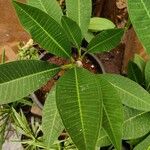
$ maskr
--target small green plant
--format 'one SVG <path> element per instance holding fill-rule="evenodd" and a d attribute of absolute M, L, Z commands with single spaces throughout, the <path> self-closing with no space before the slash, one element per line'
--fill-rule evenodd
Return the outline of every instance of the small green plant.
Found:
<path fill-rule="evenodd" d="M 24 60 L 29 59 L 38 59 L 39 57 L 38 52 L 36 48 L 34 48 L 33 44 L 34 46 L 34 44 L 32 39 L 31 39 L 25 44 L 26 43 L 21 43 L 19 44 L 18 57 L 19 60 L 23 60 L 26 59 Z"/>
<path fill-rule="evenodd" d="M 48 95 L 44 106 L 42 127 L 44 135 L 43 138 L 46 146 L 45 149 L 53 149 L 53 145 L 54 143 L 65 128 L 77 149 L 82 150 L 94 150 L 98 147 L 102 147 L 111 143 L 117 150 L 121 150 L 123 136 L 123 121 L 124 123 L 123 110 L 126 106 L 142 111 L 150 111 L 150 97 L 149 93 L 136 83 L 122 76 L 109 74 L 94 74 L 83 68 L 83 64 L 84 56 L 88 53 L 98 53 L 110 50 L 118 45 L 124 32 L 124 29 L 117 29 L 111 24 L 108 28 L 110 29 L 103 28 L 100 33 L 94 28 L 94 32 L 97 31 L 96 36 L 92 35 L 87 41 L 89 46 L 84 47 L 84 51 L 81 43 L 91 32 L 92 26 L 88 31 L 91 15 L 91 0 L 66 0 L 66 15 L 64 16 L 56 0 L 46 0 L 40 1 L 32 0 L 28 0 L 28 4 L 23 4 L 13 0 L 14 9 L 15 8 L 21 23 L 24 27 L 31 35 L 34 41 L 36 42 L 47 51 L 55 55 L 68 59 L 68 64 L 61 66 L 56 66 L 47 62 L 36 60 L 23 60 L 11 62 L 0 65 L 0 104 L 5 104 L 16 101 L 28 95 L 42 86 L 56 74 L 60 71 L 64 69 L 64 74 L 58 81 Z M 72 49 L 75 49 L 77 54 L 77 58 L 72 55 Z"/>

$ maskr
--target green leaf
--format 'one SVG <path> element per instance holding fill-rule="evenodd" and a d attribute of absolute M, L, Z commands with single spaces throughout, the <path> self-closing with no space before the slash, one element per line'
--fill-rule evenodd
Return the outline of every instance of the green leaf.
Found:
<path fill-rule="evenodd" d="M 97 147 L 103 147 L 111 145 L 111 141 L 110 141 L 106 132 L 104 129 L 105 128 L 101 128 L 97 142 Z"/>
<path fill-rule="evenodd" d="M 92 39 L 88 46 L 88 51 L 92 53 L 94 53 L 108 51 L 116 47 L 121 41 L 122 35 L 123 37 L 124 30 L 122 29 L 109 29 L 111 30 L 107 30 L 103 31 L 96 36 L 96 37 Z"/>
<path fill-rule="evenodd" d="M 100 75 L 102 79 L 104 79 L 108 81 L 112 85 L 115 87 L 119 94 L 123 104 L 129 107 L 140 110 L 146 111 L 150 111 L 150 94 L 139 85 L 133 81 L 129 79 L 119 75 L 107 74 L 102 74 L 104 75 Z"/>
<path fill-rule="evenodd" d="M 116 90 L 108 81 L 103 78 L 103 79 L 99 76 L 97 76 L 98 82 L 100 85 L 102 93 L 103 103 L 103 127 L 107 133 L 110 139 L 110 140 L 114 146 L 117 150 L 121 150 L 121 141 L 123 129 L 123 113 L 122 104 L 119 96 L 117 91 Z"/>
<path fill-rule="evenodd" d="M 63 16 L 61 21 L 62 23 L 62 25 L 64 29 L 65 30 L 68 37 L 69 40 L 70 38 L 70 40 L 74 46 L 79 49 L 81 44 L 82 39 L 82 35 L 81 30 L 76 22 L 75 22 L 69 18 L 65 16 Z"/>
<path fill-rule="evenodd" d="M 59 68 L 52 65 L 47 62 L 36 60 L 23 60 L 21 61 L 16 61 L 3 64 L 0 65 L 0 73 L 1 71 L 0 78 L 0 104 L 4 104 L 16 101 L 17 100 L 19 100 L 24 97 L 38 89 L 40 87 L 44 84 L 60 70 Z"/>
<path fill-rule="evenodd" d="M 135 54 L 134 57 L 133 61 L 135 61 L 133 62 L 137 64 L 137 65 L 140 69 L 142 73 L 144 73 L 146 63 L 144 59 L 139 55 Z M 143 74 L 143 75 L 144 75 L 145 74 Z"/>
<path fill-rule="evenodd" d="M 147 91 L 149 91 L 150 93 L 150 62 L 149 60 L 146 64 L 145 71 L 145 75 L 146 87 Z"/>
<path fill-rule="evenodd" d="M 150 52 L 150 43 L 149 45 L 150 37 L 150 29 L 149 31 L 150 23 L 150 5 L 148 0 L 128 0 L 128 10 L 131 21 L 137 34 L 145 49 L 149 54 Z"/>
<path fill-rule="evenodd" d="M 105 18 L 95 17 L 91 18 L 90 21 L 89 28 L 88 29 L 94 32 L 96 32 L 104 30 L 111 29 L 115 28 L 115 24 L 109 20 Z"/>
<path fill-rule="evenodd" d="M 40 9 L 49 15 L 55 20 L 59 23 L 61 23 L 61 18 L 63 14 L 60 5 L 59 7 L 59 3 L 55 0 L 28 0 L 28 4 L 32 6 Z"/>
<path fill-rule="evenodd" d="M 97 140 L 102 120 L 102 96 L 98 86 L 97 79 L 96 81 L 95 75 L 86 70 L 82 68 L 72 68 L 72 69 L 65 73 L 65 74 L 58 82 L 56 88 L 56 100 L 58 109 L 62 119 L 64 125 L 71 138 L 79 150 L 95 150 Z"/>
<path fill-rule="evenodd" d="M 54 144 L 54 143 L 58 138 L 62 131 L 63 131 L 64 127 L 61 120 L 59 113 L 57 109 L 56 102 L 56 95 L 55 88 L 53 88 L 48 95 L 46 99 L 46 101 L 44 105 L 43 113 L 42 124 L 42 130 L 43 128 L 45 142 L 48 148 Z"/>
<path fill-rule="evenodd" d="M 23 112 L 21 111 L 18 113 L 13 107 L 12 109 L 12 113 L 13 111 L 12 116 L 14 124 L 14 127 L 15 129 L 20 131 L 20 133 L 32 139 L 33 138 L 37 138 L 35 137 L 34 137 L 34 133 L 33 133 L 27 120 Z"/>
<path fill-rule="evenodd" d="M 31 6 L 27 5 L 14 1 L 13 2 L 13 3 L 17 13 L 20 20 L 20 21 L 25 28 L 31 35 L 34 40 L 38 43 L 45 49 L 53 54 L 63 57 L 70 57 L 71 51 L 70 42 L 69 42 L 65 33 L 61 26 L 51 17 L 47 14 L 39 9 L 36 8 Z"/>
<path fill-rule="evenodd" d="M 144 86 L 144 77 L 140 69 L 137 65 L 137 64 L 132 61 L 129 61 L 128 66 L 128 78 L 129 78 L 142 86 L 143 84 Z"/>
<path fill-rule="evenodd" d="M 76 22 L 77 22 L 77 23 L 79 26 L 82 32 L 83 37 L 84 36 L 88 30 L 88 28 L 90 21 L 92 9 L 92 4 L 91 0 L 66 0 L 67 14 L 67 16 Z"/>
<path fill-rule="evenodd" d="M 133 150 L 150 150 L 150 135 L 148 136 L 141 142 L 135 147 L 134 148 Z"/>
<path fill-rule="evenodd" d="M 128 107 L 124 107 L 125 117 L 125 119 L 123 127 L 124 127 L 123 132 L 123 138 L 124 140 L 135 139 L 139 138 L 147 134 L 150 130 L 150 112 L 146 112 L 140 111 L 133 109 L 132 109 Z"/>

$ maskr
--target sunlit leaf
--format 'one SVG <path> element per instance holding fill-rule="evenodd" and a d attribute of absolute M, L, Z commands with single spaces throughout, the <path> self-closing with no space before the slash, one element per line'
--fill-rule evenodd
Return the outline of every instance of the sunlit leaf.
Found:
<path fill-rule="evenodd" d="M 95 32 L 104 30 L 111 29 L 115 28 L 115 24 L 109 20 L 105 18 L 98 17 L 94 17 L 90 19 L 90 21 L 89 28 L 87 28 L 91 31 Z"/>

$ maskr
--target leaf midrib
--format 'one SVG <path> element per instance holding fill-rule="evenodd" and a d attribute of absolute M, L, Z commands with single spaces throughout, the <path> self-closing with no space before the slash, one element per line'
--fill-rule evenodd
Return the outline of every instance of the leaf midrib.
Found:
<path fill-rule="evenodd" d="M 149 18 L 150 18 L 150 13 L 147 8 L 143 0 L 141 0 L 141 4 L 142 3 L 145 10 Z"/>
<path fill-rule="evenodd" d="M 40 24 L 30 15 L 23 9 L 22 10 L 22 6 L 21 8 L 17 3 L 17 5 L 30 19 L 31 17 L 31 21 L 32 20 L 44 31 L 47 35 L 59 48 L 69 57 L 71 57 L 69 55 L 65 50 L 55 39 L 51 37 L 47 31 L 43 28 L 42 28 L 41 24 Z M 53 17 L 52 19 L 54 20 Z"/>
<path fill-rule="evenodd" d="M 41 5 L 44 11 L 48 14 L 48 12 L 42 2 L 42 0 L 39 0 L 39 2 Z"/>
<path fill-rule="evenodd" d="M 114 142 L 113 142 L 109 136 L 108 136 L 112 144 L 113 143 L 115 142 L 116 146 L 117 144 L 117 143 L 116 139 L 114 135 L 114 132 L 112 131 L 114 131 L 112 126 L 111 123 L 111 122 L 108 116 L 109 116 L 107 113 L 104 102 L 103 90 L 102 90 L 101 86 L 100 86 L 102 98 L 102 104 L 103 108 L 108 120 L 112 133 L 112 134 L 114 138 Z M 104 129 L 106 133 L 107 134 L 106 130 Z M 105 81 L 109 83 L 109 82 L 105 80 Z"/>
<path fill-rule="evenodd" d="M 95 48 L 96 47 L 97 47 L 102 44 L 108 41 L 118 35 L 119 35 L 122 30 L 119 30 L 121 31 L 117 33 L 110 37 L 105 40 L 104 40 L 101 42 L 90 48 L 88 51 L 89 52 Z M 104 30 L 104 32 L 105 32 L 105 31 Z M 95 36 L 95 38 L 96 38 L 96 37 Z"/>
<path fill-rule="evenodd" d="M 83 118 L 82 113 L 81 107 L 81 103 L 80 100 L 81 102 L 79 88 L 78 77 L 76 68 L 74 68 L 75 75 L 76 89 L 77 93 L 77 97 L 79 109 L 80 117 L 82 129 L 82 133 L 83 133 L 85 148 L 87 146 L 86 142 L 85 133 L 84 135 L 85 130 L 84 125 L 82 118 Z"/>
<path fill-rule="evenodd" d="M 143 113 L 139 113 L 139 114 L 129 118 L 130 119 L 125 120 L 123 124 L 124 124 L 131 121 L 131 120 L 136 119 L 136 118 L 141 116 L 149 112 L 141 112 Z"/>
<path fill-rule="evenodd" d="M 79 22 L 79 27 L 81 27 L 81 17 L 80 19 L 81 15 L 81 11 L 80 7 L 81 3 L 80 5 L 80 0 L 78 0 L 78 22 L 79 20 L 78 24 Z"/>
<path fill-rule="evenodd" d="M 106 109 L 104 104 L 103 103 L 103 107 L 106 115 L 111 129 L 114 139 L 116 146 L 117 144 L 116 137 L 115 137 L 113 128 L 111 124 L 111 122 L 108 116 L 109 116 L 107 113 Z M 111 140 L 110 136 L 109 139 L 111 142 L 111 143 L 115 143 Z"/>
<path fill-rule="evenodd" d="M 44 71 L 39 71 L 41 72 L 31 74 L 17 78 L 15 78 L 15 79 L 4 82 L 0 83 L 0 87 L 1 85 L 5 85 L 5 84 L 17 81 L 27 78 L 34 76 L 34 75 L 38 75 L 42 73 L 42 74 L 45 73 L 46 73 L 50 71 L 54 71 L 58 69 L 60 69 L 60 67 L 56 67 L 58 68 L 48 69 Z"/>
<path fill-rule="evenodd" d="M 143 102 L 147 105 L 150 105 L 149 103 L 147 103 L 140 98 L 127 91 L 120 88 L 116 85 L 112 83 L 109 81 L 108 81 L 110 84 L 117 88 L 125 93 L 127 93 L 133 97 L 134 97 L 139 100 Z"/>
<path fill-rule="evenodd" d="M 52 127 L 50 131 L 49 141 L 48 142 L 50 141 L 52 137 L 52 132 L 55 125 L 55 122 L 57 117 L 58 111 L 56 110 L 54 114 L 53 122 L 52 123 Z M 52 146 L 51 145 L 51 141 L 50 143 L 48 143 L 48 147 Z"/>
<path fill-rule="evenodd" d="M 78 43 L 77 44 L 76 40 L 73 35 L 71 31 L 70 32 L 70 28 L 69 28 L 67 23 L 66 22 L 64 18 L 64 22 L 71 36 L 77 47 L 78 48 L 79 48 Z"/>

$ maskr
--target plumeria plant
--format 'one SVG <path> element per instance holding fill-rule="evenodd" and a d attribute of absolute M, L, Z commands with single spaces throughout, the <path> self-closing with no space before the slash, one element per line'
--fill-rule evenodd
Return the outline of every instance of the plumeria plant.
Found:
<path fill-rule="evenodd" d="M 35 0 L 28 0 L 27 5 L 13 0 L 13 5 L 19 18 L 20 22 L 26 30 L 38 44 L 48 52 L 60 57 L 67 59 L 68 63 L 61 66 L 57 66 L 48 62 L 39 60 L 22 60 L 6 63 L 0 65 L 0 105 L 5 104 L 19 100 L 38 89 L 58 73 L 63 70 L 63 74 L 49 93 L 44 106 L 42 121 L 42 128 L 44 135 L 44 141 L 46 145 L 46 149 L 52 149 L 53 145 L 62 131 L 66 130 L 77 149 L 82 150 L 94 150 L 103 146 L 105 137 L 117 150 L 122 150 L 122 140 L 128 138 L 125 131 L 126 127 L 124 120 L 127 121 L 129 118 L 124 117 L 125 110 L 129 108 L 136 109 L 142 111 L 150 111 L 150 97 L 149 93 L 136 83 L 133 81 L 119 75 L 111 74 L 94 74 L 83 67 L 83 60 L 87 53 L 101 53 L 105 51 L 109 51 L 117 46 L 120 42 L 124 32 L 124 29 L 119 29 L 115 28 L 114 24 L 107 20 L 102 18 L 91 18 L 91 12 L 92 8 L 91 4 L 91 0 L 66 0 L 65 3 L 66 7 L 65 16 L 62 12 L 61 8 L 56 0 L 43 0 L 39 1 Z M 109 26 L 94 26 L 101 22 Z M 88 44 L 86 47 L 82 47 L 82 43 L 86 40 Z M 72 50 L 76 51 L 78 57 L 74 57 Z M 130 0 L 130 6 L 135 4 Z"/>

